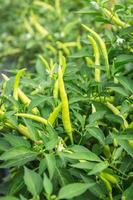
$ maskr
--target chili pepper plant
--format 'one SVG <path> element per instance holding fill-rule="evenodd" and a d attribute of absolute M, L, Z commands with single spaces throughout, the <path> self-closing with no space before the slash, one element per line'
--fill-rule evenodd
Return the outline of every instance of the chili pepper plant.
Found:
<path fill-rule="evenodd" d="M 124 1 L 89 1 L 82 0 L 72 1 L 58 0 L 52 1 L 48 0 L 22 1 L 21 3 L 15 0 L 12 4 L 10 0 L 3 2 L 0 6 L 3 10 L 0 15 L 5 11 L 5 15 L 8 20 L 10 17 L 16 21 L 12 26 L 4 20 L 5 26 L 1 20 L 2 28 L 1 51 L 0 55 L 1 59 L 0 108 L 0 173 L 7 173 L 1 177 L 0 188 L 1 200 L 58 200 L 62 199 L 83 200 L 133 200 L 133 80 L 132 66 L 133 56 L 133 46 L 132 4 L 130 0 Z M 9 14 L 6 8 L 9 7 Z M 8 70 L 4 70 L 6 66 Z"/>

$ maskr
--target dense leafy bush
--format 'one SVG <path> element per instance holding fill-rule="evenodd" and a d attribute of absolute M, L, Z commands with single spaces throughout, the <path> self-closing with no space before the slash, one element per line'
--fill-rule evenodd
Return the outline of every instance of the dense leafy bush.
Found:
<path fill-rule="evenodd" d="M 132 45 L 133 40 L 132 11 L 132 5 L 130 0 L 117 2 L 113 1 L 92 1 L 80 0 L 74 1 L 58 0 L 52 1 L 48 0 L 44 1 L 39 0 L 31 1 L 26 0 L 21 2 L 16 0 L 13 1 L 7 0 L 0 5 L 1 25 L 1 42 L 0 46 L 1 68 L 4 72 L 2 75 L 0 105 L 0 130 L 1 134 L 0 145 L 0 168 L 7 169 L 7 173 L 1 182 L 0 187 L 0 192 L 4 197 L 0 198 L 4 200 L 24 200 L 28 199 L 37 200 L 67 199 L 90 200 L 102 199 L 119 200 L 132 200 L 133 196 L 133 137 L 132 133 L 133 129 L 133 84 L 132 80 L 133 76 L 132 71 L 133 52 Z M 8 70 L 4 70 L 5 66 Z"/>

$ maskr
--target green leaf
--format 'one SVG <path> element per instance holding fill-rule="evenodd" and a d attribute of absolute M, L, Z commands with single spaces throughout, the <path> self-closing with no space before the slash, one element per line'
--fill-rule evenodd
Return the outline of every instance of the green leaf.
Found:
<path fill-rule="evenodd" d="M 27 200 L 24 196 L 20 195 L 20 199 L 23 200 Z"/>
<path fill-rule="evenodd" d="M 8 190 L 8 194 L 10 195 L 14 195 L 18 193 L 19 191 L 20 193 L 20 191 L 24 186 L 23 175 L 23 171 L 20 171 L 16 173 L 11 180 Z"/>
<path fill-rule="evenodd" d="M 101 198 L 102 199 L 106 199 L 105 196 L 106 196 L 106 192 L 103 187 L 103 185 L 102 185 L 98 182 L 95 181 L 89 177 L 85 176 L 82 176 L 83 181 L 86 183 L 91 183 L 92 184 L 93 182 L 94 186 L 90 188 L 89 187 L 89 191 L 95 196 L 99 198 L 100 196 Z"/>
<path fill-rule="evenodd" d="M 3 138 L 1 138 L 0 141 L 0 150 L 2 151 L 6 151 L 10 148 L 10 144 Z"/>
<path fill-rule="evenodd" d="M 8 196 L 4 197 L 0 197 L 0 200 L 20 200 L 18 198 L 11 196 Z"/>
<path fill-rule="evenodd" d="M 118 140 L 118 142 L 125 151 L 132 157 L 133 157 L 133 148 L 129 145 L 128 141 L 122 140 Z"/>
<path fill-rule="evenodd" d="M 109 163 L 105 161 L 106 162 L 100 162 L 102 163 L 95 164 L 94 168 L 87 174 L 89 175 L 93 175 L 98 173 L 106 169 L 109 165 Z"/>
<path fill-rule="evenodd" d="M 46 159 L 44 158 L 45 159 L 41 159 L 39 166 L 39 174 L 41 175 L 45 170 L 47 168 Z"/>
<path fill-rule="evenodd" d="M 85 122 L 85 117 L 83 116 L 79 113 L 74 111 L 74 114 L 78 121 L 79 121 L 83 130 Z"/>
<path fill-rule="evenodd" d="M 46 73 L 46 71 L 41 61 L 39 60 L 41 59 L 37 59 L 35 67 L 37 72 L 40 77 L 45 77 Z"/>
<path fill-rule="evenodd" d="M 132 80 L 128 78 L 123 76 L 121 76 L 117 77 L 117 78 L 121 84 L 122 84 L 124 88 L 132 93 L 133 93 L 133 81 Z M 132 58 L 133 60 L 133 55 Z"/>
<path fill-rule="evenodd" d="M 84 161 L 85 162 L 81 162 L 74 164 L 69 165 L 75 168 L 81 169 L 85 169 L 86 171 L 86 169 L 90 170 L 94 168 L 93 167 L 97 164 L 96 163 Z"/>
<path fill-rule="evenodd" d="M 19 159 L 21 157 L 27 157 L 31 155 L 37 155 L 37 153 L 30 150 L 24 147 L 17 147 L 15 148 L 11 148 L 10 151 L 6 152 L 3 153 L 0 157 L 1 160 L 6 160 L 15 159 Z"/>
<path fill-rule="evenodd" d="M 57 146 L 58 140 L 58 136 L 56 130 L 55 132 L 55 128 L 54 130 L 51 126 L 47 126 L 48 135 L 49 137 L 48 136 L 49 140 L 49 141 L 45 143 L 45 146 L 47 150 L 53 150 L 51 149 L 55 148 L 56 144 Z"/>
<path fill-rule="evenodd" d="M 37 129 L 35 128 L 33 123 L 32 120 L 23 118 L 25 124 L 29 131 L 31 135 L 33 140 L 35 141 L 40 139 L 39 136 Z"/>
<path fill-rule="evenodd" d="M 36 158 L 38 153 L 30 150 L 23 147 L 16 147 L 18 148 L 13 148 L 9 150 L 11 151 L 4 152 L 0 157 L 1 160 L 4 160 L 4 164 L 3 162 L 0 166 L 0 168 L 6 167 L 19 166 L 24 165 L 24 164 L 33 160 Z"/>
<path fill-rule="evenodd" d="M 54 155 L 50 154 L 47 154 L 45 155 L 47 167 L 49 174 L 50 179 L 52 179 L 55 171 L 56 163 Z"/>
<path fill-rule="evenodd" d="M 128 200 L 132 200 L 133 198 L 133 183 L 123 192 L 122 196 L 123 198 L 122 199 Z"/>
<path fill-rule="evenodd" d="M 123 36 L 128 34 L 132 34 L 133 30 L 133 25 L 132 25 L 128 27 L 123 29 L 123 27 L 120 31 L 120 36 Z"/>
<path fill-rule="evenodd" d="M 38 106 L 46 101 L 49 101 L 50 99 L 50 97 L 44 96 L 40 96 L 42 95 L 38 96 L 37 96 L 32 99 L 31 102 L 28 107 L 28 111 L 31 111 L 33 108 Z"/>
<path fill-rule="evenodd" d="M 44 174 L 43 186 L 45 190 L 46 193 L 50 196 L 51 195 L 53 190 L 53 186 L 51 180 L 46 176 L 48 175 Z"/>
<path fill-rule="evenodd" d="M 112 123 L 114 123 L 123 124 L 123 120 L 120 116 L 113 114 L 107 114 L 106 113 L 105 118 L 111 122 Z"/>
<path fill-rule="evenodd" d="M 108 87 L 117 93 L 126 97 L 129 96 L 129 92 L 125 89 L 122 87 L 115 87 L 111 86 L 113 87 Z"/>
<path fill-rule="evenodd" d="M 87 130 L 91 136 L 96 138 L 102 145 L 105 145 L 105 137 L 101 129 L 97 127 L 87 127 Z"/>
<path fill-rule="evenodd" d="M 107 111 L 102 110 L 104 111 L 99 111 L 92 113 L 89 117 L 89 123 L 92 124 L 99 120 L 103 118 L 106 112 Z"/>
<path fill-rule="evenodd" d="M 87 183 L 73 183 L 69 184 L 61 188 L 59 192 L 58 197 L 60 199 L 71 199 L 77 196 L 79 196 L 84 193 L 87 189 L 94 186 L 94 184 L 90 183 L 91 184 Z"/>
<path fill-rule="evenodd" d="M 25 167 L 24 170 L 25 168 L 24 177 L 24 181 L 26 185 L 29 192 L 34 196 L 35 196 L 39 195 L 42 190 L 43 183 L 40 175 L 36 173 L 36 172 Z"/>
<path fill-rule="evenodd" d="M 24 146 L 22 147 L 30 148 L 31 146 L 29 142 L 25 139 L 23 137 L 10 134 L 7 135 L 6 134 L 4 138 L 13 146 L 11 147 L 19 147 Z"/>
<path fill-rule="evenodd" d="M 127 141 L 129 140 L 133 140 L 133 134 L 127 133 L 123 134 L 125 133 L 121 133 L 117 134 L 118 133 L 114 134 L 116 133 L 111 133 L 111 136 L 116 139 L 119 140 L 127 140 Z"/>
<path fill-rule="evenodd" d="M 118 66 L 124 64 L 128 63 L 133 61 L 133 56 L 131 55 L 121 54 L 123 55 L 120 55 L 116 57 L 116 61 L 115 61 Z"/>
<path fill-rule="evenodd" d="M 71 153 L 73 152 L 69 153 L 61 153 L 63 152 L 59 153 L 62 154 L 60 155 L 66 158 L 77 160 L 81 160 L 92 161 L 100 162 L 101 161 L 99 157 L 95 154 L 89 150 L 86 152 L 81 152 Z"/>
<path fill-rule="evenodd" d="M 121 147 L 116 148 L 118 149 L 114 149 L 112 156 L 113 160 L 116 160 L 120 158 L 123 151 L 123 148 Z"/>

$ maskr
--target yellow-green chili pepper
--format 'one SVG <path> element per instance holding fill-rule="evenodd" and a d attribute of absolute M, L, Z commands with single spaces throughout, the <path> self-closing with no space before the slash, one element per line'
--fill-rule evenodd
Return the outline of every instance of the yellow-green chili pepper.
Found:
<path fill-rule="evenodd" d="M 104 145 L 103 150 L 104 155 L 105 153 L 106 158 L 108 158 L 108 160 L 111 156 L 110 148 L 109 145 Z"/>
<path fill-rule="evenodd" d="M 37 0 L 36 0 L 32 2 L 34 3 L 33 4 L 37 6 L 41 6 L 39 7 L 46 9 L 50 11 L 54 11 L 54 7 L 51 5 L 47 3 Z"/>
<path fill-rule="evenodd" d="M 49 44 L 46 44 L 45 48 L 49 48 L 47 49 L 51 50 L 51 51 L 55 56 L 57 53 L 57 52 L 56 48 Z"/>
<path fill-rule="evenodd" d="M 62 42 L 58 41 L 56 43 L 58 48 L 63 50 L 66 55 L 69 56 L 70 54 L 70 52 L 68 48 L 64 46 L 64 44 Z"/>
<path fill-rule="evenodd" d="M 93 65 L 94 63 L 90 57 L 85 57 L 85 58 L 87 65 Z"/>
<path fill-rule="evenodd" d="M 53 94 L 53 96 L 55 99 L 58 98 L 58 81 L 57 79 L 54 85 Z"/>
<path fill-rule="evenodd" d="M 103 176 L 101 177 L 103 177 L 109 181 L 110 183 L 115 184 L 117 185 L 118 183 L 118 181 L 116 177 L 111 174 L 104 172 L 99 173 Z"/>
<path fill-rule="evenodd" d="M 60 112 L 62 107 L 62 103 L 60 103 L 53 111 L 50 115 L 48 119 L 48 124 L 49 122 L 52 126 L 55 121 L 57 117 L 59 112 Z"/>
<path fill-rule="evenodd" d="M 74 20 L 76 21 L 71 21 L 71 22 L 66 24 L 66 25 L 63 29 L 63 33 L 66 35 L 78 22 L 78 20 Z"/>
<path fill-rule="evenodd" d="M 30 19 L 32 24 L 35 28 L 38 33 L 39 33 L 44 37 L 45 37 L 49 34 L 47 30 L 39 23 L 37 17 L 38 19 L 37 14 L 36 16 L 33 12 L 32 15 Z"/>
<path fill-rule="evenodd" d="M 29 105 L 31 101 L 24 93 L 25 92 L 21 92 L 23 91 L 19 88 L 18 89 L 18 96 L 24 105 L 25 104 L 27 107 Z M 37 107 L 36 107 L 32 109 L 32 113 L 35 114 L 39 114 L 39 111 Z M 4 80 L 8 81 L 10 79 L 4 74 L 1 75 L 3 76 Z"/>
<path fill-rule="evenodd" d="M 102 9 L 102 10 L 105 15 L 115 24 L 119 26 L 124 28 L 129 26 L 129 24 L 124 23 L 126 22 L 121 21 L 117 14 L 116 13 L 112 13 L 108 10 L 105 8 Z"/>
<path fill-rule="evenodd" d="M 100 176 L 100 178 L 104 183 L 106 187 L 109 192 L 109 194 L 110 200 L 113 200 L 112 195 L 112 187 L 109 181 L 106 179 L 100 174 L 99 178 Z"/>
<path fill-rule="evenodd" d="M 47 125 L 47 120 L 39 116 L 34 115 L 32 114 L 22 113 L 19 113 L 15 114 L 16 116 L 23 117 L 34 120 L 35 121 L 39 122 L 45 125 Z"/>
<path fill-rule="evenodd" d="M 70 137 L 71 143 L 73 143 L 73 141 L 72 128 L 70 119 L 69 106 L 68 102 L 67 93 L 66 93 L 64 84 L 63 80 L 63 76 L 61 67 L 59 65 L 58 74 L 58 78 L 59 88 L 60 96 L 62 104 L 62 119 L 64 127 L 69 137 Z"/>
<path fill-rule="evenodd" d="M 108 102 L 106 102 L 107 107 L 116 115 L 120 116 L 123 120 L 123 124 L 124 128 L 128 128 L 128 123 L 124 117 L 122 116 L 124 115 L 121 115 L 119 110 L 112 104 Z"/>
<path fill-rule="evenodd" d="M 95 65 L 100 65 L 100 55 L 97 43 L 96 42 L 93 37 L 89 36 L 88 37 L 88 38 L 92 46 L 94 51 L 95 61 Z M 100 82 L 100 69 L 95 69 L 95 80 L 98 82 Z"/>
<path fill-rule="evenodd" d="M 21 77 L 24 73 L 26 69 L 25 68 L 20 70 L 19 70 L 15 78 L 13 90 L 13 96 L 15 100 L 18 100 L 18 92 L 20 79 Z"/>
<path fill-rule="evenodd" d="M 83 24 L 82 25 L 86 30 L 90 32 L 97 41 L 98 42 L 100 47 L 105 61 L 106 69 L 107 77 L 110 78 L 110 70 L 108 58 L 108 54 L 107 51 L 106 46 L 103 40 L 97 33 L 87 26 Z"/>
<path fill-rule="evenodd" d="M 64 75 L 64 73 L 66 69 L 66 60 L 61 51 L 59 51 L 59 64 L 62 68 L 62 72 Z M 58 98 L 58 79 L 57 79 L 54 85 L 53 93 L 53 97 L 56 98 Z"/>
<path fill-rule="evenodd" d="M 17 129 L 18 129 L 19 132 L 26 137 L 31 140 L 33 140 L 31 135 L 27 127 L 21 124 L 19 124 Z"/>
<path fill-rule="evenodd" d="M 50 67 L 46 59 L 41 55 L 38 56 L 41 61 L 48 71 L 50 71 Z"/>
<path fill-rule="evenodd" d="M 5 125 L 9 127 L 9 128 L 16 129 L 23 135 L 27 137 L 27 138 L 32 140 L 31 134 L 30 133 L 27 127 L 21 124 L 20 123 L 17 127 L 12 124 L 13 123 L 9 121 L 11 120 L 6 120 L 5 123 Z M 0 111 L 0 115 L 4 115 L 5 114 L 1 109 Z"/>

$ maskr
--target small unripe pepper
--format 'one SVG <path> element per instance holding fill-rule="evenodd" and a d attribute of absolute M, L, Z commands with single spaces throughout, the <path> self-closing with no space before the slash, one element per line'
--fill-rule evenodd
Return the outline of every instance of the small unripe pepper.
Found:
<path fill-rule="evenodd" d="M 59 112 L 60 112 L 62 107 L 62 103 L 61 103 L 56 107 L 55 108 L 51 114 L 50 115 L 48 119 L 48 124 L 49 122 L 52 126 L 55 121 L 57 117 Z"/>
<path fill-rule="evenodd" d="M 116 177 L 111 174 L 105 172 L 101 172 L 102 177 L 103 177 L 109 181 L 110 183 L 115 184 L 117 185 L 118 183 L 118 181 Z"/>
<path fill-rule="evenodd" d="M 102 174 L 100 174 L 99 178 L 100 176 L 100 178 L 104 183 L 109 193 L 110 200 L 113 200 L 112 195 L 112 187 L 110 183 L 107 179 L 102 176 Z"/>

